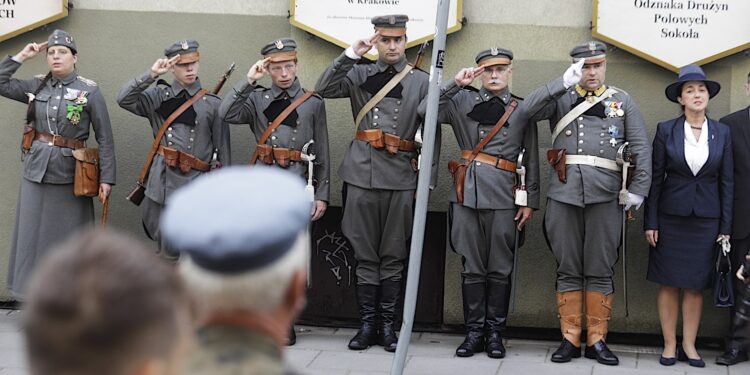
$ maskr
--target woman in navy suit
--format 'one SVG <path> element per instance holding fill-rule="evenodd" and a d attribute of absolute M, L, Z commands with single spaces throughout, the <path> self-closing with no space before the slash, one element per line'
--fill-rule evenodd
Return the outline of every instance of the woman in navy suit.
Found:
<path fill-rule="evenodd" d="M 715 242 L 730 236 L 732 222 L 733 184 L 733 164 L 730 133 L 728 126 L 705 116 L 707 104 L 721 89 L 717 82 L 707 80 L 702 69 L 696 65 L 689 65 L 681 69 L 678 80 L 667 87 L 665 93 L 668 99 L 681 105 L 684 113 L 680 117 L 659 123 L 653 145 L 653 178 L 645 213 L 645 236 L 651 247 L 647 279 L 660 284 L 657 302 L 664 343 L 663 353 L 660 359 L 662 365 L 672 365 L 677 360 L 689 361 L 690 366 L 701 367 L 706 366 L 694 347 L 703 305 L 702 289 L 710 287 L 715 257 Z M 683 342 L 677 351 L 676 332 L 682 289 Z"/>

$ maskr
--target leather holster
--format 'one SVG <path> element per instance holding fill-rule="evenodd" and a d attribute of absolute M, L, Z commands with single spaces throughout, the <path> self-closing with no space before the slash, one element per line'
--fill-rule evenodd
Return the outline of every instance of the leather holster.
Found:
<path fill-rule="evenodd" d="M 32 124 L 26 124 L 24 126 L 22 138 L 22 147 L 21 145 L 23 151 L 28 152 L 31 148 L 36 135 L 36 132 Z"/>
<path fill-rule="evenodd" d="M 448 163 L 448 168 L 453 180 L 454 186 L 456 193 L 456 197 L 457 203 L 462 204 L 464 199 L 464 183 L 466 174 L 467 166 L 466 164 L 455 160 L 450 160 Z"/>
<path fill-rule="evenodd" d="M 196 157 L 193 155 L 187 153 L 181 152 L 179 154 L 179 168 L 182 173 L 188 173 L 192 169 L 195 162 Z"/>
<path fill-rule="evenodd" d="M 165 164 L 169 167 L 176 168 L 179 166 L 179 151 L 176 149 L 168 147 L 162 147 L 163 151 L 163 155 Z"/>
<path fill-rule="evenodd" d="M 562 183 L 566 183 L 566 157 L 567 149 L 548 149 L 547 152 L 547 159 L 550 164 L 555 170 L 557 172 L 558 178 Z"/>
<path fill-rule="evenodd" d="M 388 133 L 383 133 L 383 141 L 385 145 L 386 151 L 392 155 L 398 154 L 399 148 L 401 138 L 396 135 Z"/>

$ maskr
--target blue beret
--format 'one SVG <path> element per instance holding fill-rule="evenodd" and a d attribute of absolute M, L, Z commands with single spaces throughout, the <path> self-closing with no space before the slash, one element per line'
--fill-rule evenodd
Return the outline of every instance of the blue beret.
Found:
<path fill-rule="evenodd" d="M 309 224 L 312 203 L 305 192 L 302 180 L 290 172 L 276 168 L 262 166 L 248 167 L 227 167 L 199 178 L 177 191 L 167 205 L 161 217 L 161 233 L 168 246 L 181 253 L 186 253 L 201 268 L 219 273 L 232 274 L 261 269 L 279 259 L 289 251 L 299 235 Z"/>

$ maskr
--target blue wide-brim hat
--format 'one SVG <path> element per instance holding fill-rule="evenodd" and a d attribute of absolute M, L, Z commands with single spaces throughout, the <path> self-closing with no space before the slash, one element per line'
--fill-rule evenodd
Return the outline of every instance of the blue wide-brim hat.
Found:
<path fill-rule="evenodd" d="M 712 98 L 720 92 L 721 87 L 719 83 L 711 80 L 708 80 L 704 72 L 700 66 L 694 64 L 690 64 L 681 68 L 677 81 L 667 86 L 665 90 L 665 94 L 668 99 L 673 102 L 678 103 L 677 99 L 681 94 L 682 87 L 686 82 L 693 81 L 699 81 L 705 84 L 709 93 L 709 98 Z"/>

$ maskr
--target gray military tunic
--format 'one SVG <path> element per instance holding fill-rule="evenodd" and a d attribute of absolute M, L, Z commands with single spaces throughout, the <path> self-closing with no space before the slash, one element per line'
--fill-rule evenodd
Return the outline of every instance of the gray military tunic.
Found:
<path fill-rule="evenodd" d="M 183 123 L 177 120 L 170 125 L 162 139 L 162 145 L 188 153 L 207 163 L 211 162 L 214 150 L 218 148 L 218 159 L 225 165 L 230 164 L 230 155 L 229 132 L 218 113 L 221 100 L 218 96 L 208 93 L 192 106 L 196 114 L 194 124 Z M 188 99 L 196 94 L 201 88 L 201 83 L 197 80 L 188 87 L 182 87 L 175 79 L 170 86 L 165 84 L 154 87 L 149 87 L 155 81 L 148 70 L 140 76 L 124 84 L 117 96 L 117 102 L 123 108 L 139 116 L 148 118 L 154 136 L 168 116 L 160 114 L 158 110 L 166 102 L 178 96 Z M 162 156 L 156 153 L 146 184 L 146 199 L 142 202 L 144 227 L 152 239 L 160 241 L 159 219 L 164 206 L 168 201 L 170 196 L 175 190 L 200 176 L 203 172 L 192 169 L 186 173 L 181 172 L 179 168 L 167 167 Z"/>
<path fill-rule="evenodd" d="M 318 96 L 314 95 L 295 109 L 297 115 L 296 126 L 291 126 L 283 123 L 273 131 L 266 144 L 276 148 L 287 148 L 299 151 L 310 139 L 315 142 L 307 152 L 315 154 L 313 174 L 315 189 L 315 199 L 329 202 L 330 186 L 330 176 L 329 149 L 325 107 L 324 101 Z M 222 102 L 219 113 L 224 121 L 234 124 L 249 124 L 256 138 L 256 144 L 271 122 L 265 112 L 274 101 L 281 100 L 289 100 L 290 104 L 306 93 L 297 78 L 291 87 L 285 90 L 273 84 L 270 89 L 259 88 L 243 79 L 234 86 L 234 94 L 227 96 Z M 308 167 L 306 162 L 290 162 L 288 169 L 306 179 Z"/>
<path fill-rule="evenodd" d="M 27 278 L 32 272 L 37 261 L 43 258 L 50 247 L 66 239 L 69 234 L 93 223 L 93 203 L 91 198 L 74 196 L 73 191 L 75 164 L 71 149 L 49 145 L 39 140 L 35 140 L 30 150 L 23 154 L 23 176 L 17 203 L 16 222 L 11 241 L 8 280 L 9 289 L 18 297 L 23 297 Z M 113 135 L 105 101 L 96 83 L 78 75 L 76 71 L 60 79 L 51 77 L 34 99 L 36 120 L 33 126 L 37 131 L 56 134 L 68 138 L 85 140 L 89 138 L 90 128 L 94 130 L 100 154 L 100 182 L 114 185 L 116 173 Z M 24 103 L 28 103 L 27 93 L 33 93 L 40 85 L 44 76 L 38 76 L 29 80 L 21 80 L 10 78 L 22 64 L 7 56 L 0 63 L 0 95 Z M 73 125 L 67 117 L 67 105 L 74 105 L 76 96 L 84 95 L 86 99 L 78 124 Z M 19 120 L 18 126 L 20 139 L 22 125 Z"/>
<path fill-rule="evenodd" d="M 297 374 L 283 362 L 280 349 L 272 339 L 258 332 L 240 327 L 225 325 L 208 325 L 198 330 L 198 347 L 191 356 L 186 366 L 186 374 L 193 375 L 291 375 Z"/>
<path fill-rule="evenodd" d="M 417 180 L 417 171 L 412 166 L 412 160 L 418 156 L 414 153 L 399 151 L 395 156 L 382 149 L 375 149 L 367 142 L 354 139 L 347 150 L 338 173 L 347 185 L 342 231 L 352 245 L 358 262 L 357 271 L 358 283 L 363 284 L 379 285 L 381 279 L 400 280 L 407 251 L 406 246 L 410 236 L 413 201 Z M 413 141 L 421 122 L 417 112 L 418 105 L 427 94 L 429 78 L 425 72 L 415 69 L 406 75 L 397 87 L 368 113 L 356 129 L 380 129 L 385 133 L 394 134 L 405 140 Z M 380 59 L 374 64 L 361 64 L 342 53 L 321 76 L 316 85 L 315 91 L 326 98 L 350 98 L 353 118 L 372 97 L 377 90 L 368 91 L 363 87 L 371 77 L 396 74 L 407 66 L 406 58 L 391 66 Z M 383 86 L 388 79 L 382 79 L 379 86 Z"/>
<path fill-rule="evenodd" d="M 613 292 L 613 268 L 617 260 L 620 241 L 622 206 L 618 206 L 618 193 L 621 188 L 621 173 L 589 165 L 566 165 L 567 183 L 560 182 L 554 169 L 550 167 L 550 172 L 547 209 L 544 224 L 545 233 L 550 247 L 558 262 L 557 291 L 562 292 L 586 289 L 607 295 Z M 635 158 L 636 169 L 628 190 L 644 197 L 648 195 L 651 179 L 651 148 L 643 118 L 634 100 L 624 91 L 614 88 L 617 92 L 613 97 L 602 101 L 598 111 L 596 106 L 572 121 L 554 141 L 553 148 L 566 149 L 569 155 L 591 155 L 615 161 L 618 148 L 627 141 Z M 570 111 L 581 96 L 574 87 L 565 90 L 562 78 L 558 78 L 532 92 L 526 99 L 525 110 L 533 120 L 549 119 L 551 128 Z M 618 115 L 616 108 L 623 110 Z"/>
<path fill-rule="evenodd" d="M 455 185 L 450 195 L 451 243 L 454 250 L 464 258 L 463 283 L 484 283 L 488 279 L 505 282 L 512 271 L 515 229 L 514 219 L 517 209 L 515 205 L 514 191 L 518 183 L 516 174 L 476 161 L 467 168 L 464 186 L 464 204 L 456 203 Z M 512 98 L 508 89 L 495 96 L 484 88 L 478 90 L 462 89 L 452 81 L 441 89 L 438 122 L 451 124 L 461 150 L 473 150 L 491 130 L 499 118 L 492 120 L 493 124 L 484 124 L 469 115 L 477 105 L 489 104 L 489 100 L 499 100 L 506 109 Z M 529 120 L 522 108 L 522 100 L 517 98 L 519 105 L 504 126 L 480 152 L 515 162 L 522 148 L 526 149 L 523 164 L 526 168 L 526 185 L 528 196 L 528 208 L 539 209 L 539 168 L 536 124 Z M 420 114 L 426 110 L 426 100 L 419 108 Z"/>

